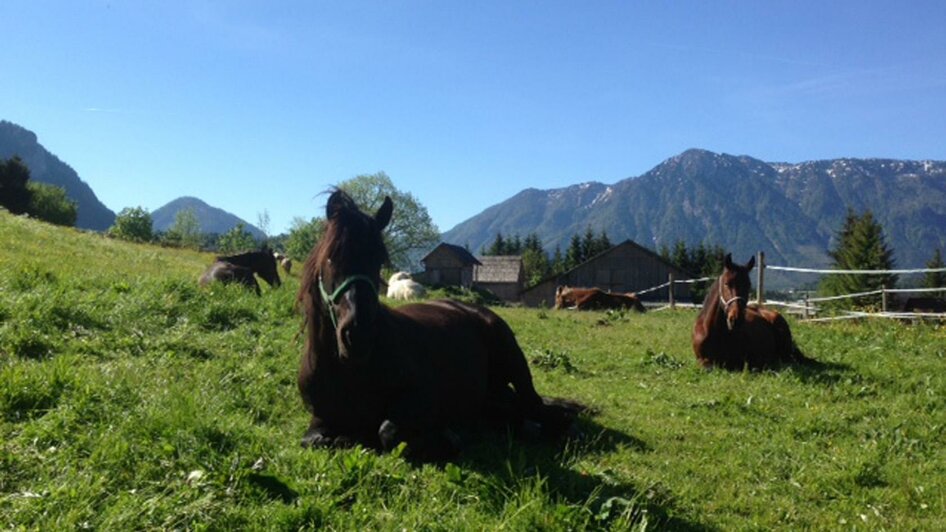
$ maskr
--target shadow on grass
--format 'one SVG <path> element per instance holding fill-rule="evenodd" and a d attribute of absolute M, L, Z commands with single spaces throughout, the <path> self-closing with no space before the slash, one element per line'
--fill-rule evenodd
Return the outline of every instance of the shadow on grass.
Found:
<path fill-rule="evenodd" d="M 803 364 L 793 364 L 790 366 L 800 381 L 806 384 L 811 384 L 829 386 L 837 384 L 849 378 L 856 373 L 850 365 L 832 362 L 824 362 L 813 359 L 809 359 Z"/>
<path fill-rule="evenodd" d="M 491 432 L 463 436 L 470 443 L 463 451 L 459 463 L 463 467 L 485 475 L 495 494 L 513 493 L 526 482 L 541 478 L 552 496 L 565 503 L 587 509 L 593 524 L 608 530 L 620 520 L 626 525 L 646 523 L 663 530 L 708 531 L 716 528 L 682 517 L 683 511 L 674 506 L 672 494 L 659 485 L 638 486 L 617 479 L 618 474 L 609 469 L 600 469 L 596 464 L 595 456 L 624 449 L 640 453 L 651 452 L 651 447 L 641 439 L 602 426 L 583 414 L 576 423 L 579 435 L 564 441 L 553 441 L 515 437 L 510 434 Z M 586 457 L 592 460 L 585 466 Z M 500 508 L 503 501 L 495 501 Z"/>

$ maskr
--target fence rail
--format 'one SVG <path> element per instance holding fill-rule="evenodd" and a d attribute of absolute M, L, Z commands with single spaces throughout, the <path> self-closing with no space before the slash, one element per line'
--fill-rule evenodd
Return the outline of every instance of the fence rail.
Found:
<path fill-rule="evenodd" d="M 928 288 L 891 288 L 883 287 L 877 290 L 823 297 L 810 297 L 806 294 L 804 299 L 797 301 L 764 300 L 765 270 L 797 273 L 804 273 L 824 275 L 842 274 L 851 275 L 870 275 L 893 274 L 902 275 L 928 273 L 946 273 L 946 268 L 891 269 L 887 270 L 844 270 L 822 269 L 765 264 L 765 253 L 759 252 L 757 259 L 757 304 L 779 306 L 801 312 L 804 321 L 817 322 L 875 317 L 897 319 L 946 319 L 946 313 L 934 312 L 891 312 L 888 308 L 888 294 L 946 293 L 946 287 Z M 840 310 L 841 315 L 826 317 L 814 317 L 825 311 L 816 304 L 827 302 L 866 297 L 881 295 L 881 312 L 872 312 Z M 671 273 L 667 282 L 635 292 L 640 295 L 667 289 L 667 303 L 658 303 L 655 310 L 699 307 L 699 305 L 677 302 L 675 298 L 674 287 L 679 284 L 692 284 L 713 281 L 715 277 L 706 277 L 695 279 L 675 279 Z"/>

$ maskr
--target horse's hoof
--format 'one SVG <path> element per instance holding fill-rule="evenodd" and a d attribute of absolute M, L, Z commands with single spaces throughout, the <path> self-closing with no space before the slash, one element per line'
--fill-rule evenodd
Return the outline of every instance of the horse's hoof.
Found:
<path fill-rule="evenodd" d="M 342 436 L 331 436 L 319 431 L 308 431 L 303 437 L 301 441 L 301 446 L 305 448 L 326 447 L 340 447 L 351 446 L 345 444 L 349 442 L 348 437 Z"/>
<path fill-rule="evenodd" d="M 383 450 L 388 451 L 394 449 L 400 442 L 399 433 L 399 429 L 395 423 L 387 419 L 382 422 L 379 428 L 378 433 L 379 439 Z"/>
<path fill-rule="evenodd" d="M 321 433 L 315 432 L 310 432 L 303 436 L 301 440 L 301 445 L 303 448 L 324 447 L 330 445 L 330 439 Z"/>

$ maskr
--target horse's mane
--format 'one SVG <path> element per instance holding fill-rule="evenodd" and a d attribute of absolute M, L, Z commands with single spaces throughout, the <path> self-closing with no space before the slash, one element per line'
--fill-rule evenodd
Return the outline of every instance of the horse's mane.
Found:
<path fill-rule="evenodd" d="M 719 277 L 716 277 L 714 281 L 710 285 L 707 290 L 701 309 L 698 320 L 715 317 L 719 306 Z"/>

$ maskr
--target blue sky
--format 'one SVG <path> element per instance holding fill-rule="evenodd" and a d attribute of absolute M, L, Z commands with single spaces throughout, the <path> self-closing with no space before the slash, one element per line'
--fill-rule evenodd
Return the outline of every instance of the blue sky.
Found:
<path fill-rule="evenodd" d="M 0 116 L 36 132 L 45 147 L 72 166 L 111 210 L 140 205 L 152 210 L 181 195 L 193 195 L 255 223 L 263 209 L 270 213 L 272 234 L 286 230 L 292 218 L 321 215 L 327 187 L 356 175 L 385 171 L 399 188 L 417 196 L 443 231 L 526 188 L 553 188 L 592 180 L 610 183 L 645 172 L 663 160 L 693 147 L 787 163 L 846 156 L 946 160 L 946 2 L 816 1 L 491 2 L 427 1 L 342 2 L 218 1 L 173 2 L 4 0 L 0 5 L 5 45 L 0 53 Z"/>

